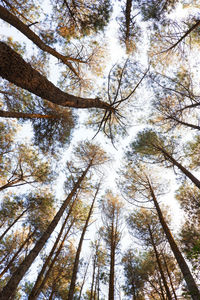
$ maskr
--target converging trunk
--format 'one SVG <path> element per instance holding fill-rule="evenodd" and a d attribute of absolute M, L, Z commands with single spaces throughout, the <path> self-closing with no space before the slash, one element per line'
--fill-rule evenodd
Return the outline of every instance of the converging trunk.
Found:
<path fill-rule="evenodd" d="M 98 186 L 92 202 L 87 218 L 84 226 L 82 232 L 79 242 L 79 243 L 76 254 L 74 264 L 73 269 L 70 286 L 69 289 L 68 298 L 66 299 L 70 300 L 73 300 L 74 293 L 76 281 L 77 276 L 78 268 L 80 257 L 82 246 L 85 234 L 87 229 L 94 205 L 98 192 L 99 192 L 100 184 Z"/>
<path fill-rule="evenodd" d="M 163 216 L 162 212 L 158 203 L 152 187 L 149 181 L 149 187 L 154 204 L 161 224 L 166 236 L 172 251 L 176 259 L 184 278 L 187 285 L 187 287 L 191 296 L 193 300 L 199 300 L 200 298 L 200 292 L 196 284 L 187 264 L 178 247 Z"/>
<path fill-rule="evenodd" d="M 13 297 L 16 291 L 17 287 L 19 283 L 34 261 L 44 246 L 59 222 L 64 212 L 72 198 L 76 193 L 82 181 L 83 181 L 91 166 L 91 163 L 90 163 L 74 185 L 74 186 L 71 192 L 68 196 L 55 216 L 53 220 L 49 225 L 47 229 L 36 243 L 34 247 L 19 266 L 3 289 L 0 294 L 0 299 L 3 300 L 8 300 L 13 299 Z"/>

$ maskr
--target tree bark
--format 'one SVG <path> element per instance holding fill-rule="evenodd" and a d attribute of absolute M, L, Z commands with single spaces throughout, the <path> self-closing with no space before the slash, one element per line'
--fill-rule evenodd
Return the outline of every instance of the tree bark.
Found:
<path fill-rule="evenodd" d="M 170 272 L 168 267 L 167 262 L 165 258 L 165 256 L 162 252 L 162 255 L 165 267 L 169 278 L 171 287 L 173 292 L 174 298 L 176 300 L 178 300 L 174 287 Z"/>
<path fill-rule="evenodd" d="M 41 288 L 39 292 L 39 288 L 41 285 L 43 277 L 48 266 L 52 257 L 55 252 L 57 246 L 59 242 L 65 228 L 66 224 L 68 220 L 74 205 L 77 199 L 76 197 L 72 204 L 66 217 L 64 222 L 63 223 L 59 233 L 53 246 L 47 258 L 44 263 L 40 272 L 38 275 L 35 283 L 28 298 L 30 300 L 32 300 L 37 299 L 38 295 L 41 290 Z"/>
<path fill-rule="evenodd" d="M 8 118 L 25 119 L 58 119 L 61 117 L 57 115 L 45 115 L 41 114 L 27 113 L 17 112 L 11 111 L 13 112 L 4 111 L 0 110 L 0 117 L 4 118 Z"/>
<path fill-rule="evenodd" d="M 25 62 L 23 58 L 16 52 L 3 42 L 0 42 L 0 76 L 12 83 L 34 94 L 55 104 L 60 105 L 64 107 L 87 108 L 94 107 L 107 110 L 114 111 L 114 108 L 109 104 L 100 100 L 99 98 L 91 99 L 93 98 L 84 98 L 76 96 L 66 93 L 62 91 L 58 88 L 45 77 L 32 67 L 29 63 Z"/>
<path fill-rule="evenodd" d="M 79 77 L 79 75 L 73 67 L 69 61 L 73 61 L 81 63 L 85 63 L 79 59 L 78 59 L 66 56 L 63 55 L 59 53 L 54 49 L 44 43 L 40 38 L 40 37 L 33 32 L 28 25 L 24 24 L 20 19 L 8 11 L 7 9 L 0 5 L 0 18 L 8 23 L 17 29 L 22 33 L 30 40 L 42 50 L 52 55 L 67 65 L 74 74 Z"/>
<path fill-rule="evenodd" d="M 91 162 L 87 167 L 74 185 L 74 186 L 71 192 L 68 196 L 55 216 L 53 220 L 49 225 L 47 229 L 36 243 L 34 247 L 27 256 L 14 273 L 6 285 L 0 293 L 0 300 L 7 300 L 12 299 L 15 292 L 19 283 L 25 274 L 28 270 L 35 259 L 38 255 L 45 244 L 56 227 L 65 210 L 72 198 L 75 194 L 80 186 L 81 183 L 85 177 L 91 166 Z"/>
<path fill-rule="evenodd" d="M 152 145 L 157 149 L 162 153 L 163 153 L 166 159 L 170 161 L 173 165 L 177 166 L 179 170 L 181 170 L 186 176 L 187 177 L 200 189 L 200 181 L 190 172 L 177 161 L 164 149 L 160 147 L 157 145 Z"/>
<path fill-rule="evenodd" d="M 27 299 L 38 299 L 39 294 L 41 293 L 46 283 L 50 276 L 51 271 L 57 259 L 57 258 L 61 251 L 63 247 L 65 239 L 66 239 L 72 226 L 73 226 L 74 221 L 73 220 L 69 227 L 65 235 L 64 236 L 62 241 L 49 267 L 49 268 L 46 273 L 45 276 L 42 281 L 36 292 L 34 297 L 30 298 L 30 297 Z"/>
<path fill-rule="evenodd" d="M 114 280 L 115 264 L 115 250 L 114 233 L 114 220 L 112 220 L 111 238 L 111 244 L 110 261 L 110 265 L 109 282 L 109 289 L 108 300 L 114 300 Z"/>
<path fill-rule="evenodd" d="M 191 296 L 193 300 L 199 300 L 200 298 L 200 292 L 196 284 L 187 264 L 178 247 L 163 216 L 162 212 L 158 203 L 152 187 L 150 181 L 149 183 L 149 187 L 154 204 L 159 218 L 161 224 L 166 236 L 171 248 L 174 255 L 180 268 L 185 280 L 188 289 Z"/>
<path fill-rule="evenodd" d="M 28 211 L 29 207 L 27 208 L 13 221 L 9 227 L 8 225 L 8 227 L 3 233 L 0 237 L 0 242 L 2 240 L 7 233 L 17 222 L 24 214 Z"/>
<path fill-rule="evenodd" d="M 151 243 L 153 247 L 155 254 L 157 263 L 161 277 L 164 285 L 167 297 L 167 299 L 172 300 L 172 297 L 166 280 L 163 270 L 161 262 L 158 251 L 157 250 L 156 244 L 155 244 L 153 235 L 149 224 L 148 227 L 149 233 L 150 235 Z"/>
<path fill-rule="evenodd" d="M 22 250 L 24 247 L 28 242 L 34 235 L 36 231 L 35 229 L 34 232 L 31 233 L 22 244 L 9 262 L 8 264 L 0 274 L 0 278 L 2 278 L 2 277 L 9 269 L 14 261 L 18 255 Z"/>
<path fill-rule="evenodd" d="M 96 198 L 97 195 L 99 191 L 100 185 L 100 183 L 99 183 L 89 211 L 85 224 L 83 228 L 79 243 L 76 254 L 74 263 L 72 275 L 69 289 L 68 296 L 67 300 L 73 300 L 74 293 L 76 281 L 80 256 L 81 251 L 84 238 L 88 225 L 92 212 L 93 208 Z"/>

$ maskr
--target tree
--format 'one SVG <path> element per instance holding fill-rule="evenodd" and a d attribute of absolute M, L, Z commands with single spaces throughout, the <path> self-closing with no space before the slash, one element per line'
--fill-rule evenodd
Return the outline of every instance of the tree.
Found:
<path fill-rule="evenodd" d="M 165 234 L 172 251 L 176 259 L 182 273 L 186 282 L 188 289 L 192 299 L 196 300 L 200 297 L 200 293 L 192 275 L 186 262 L 169 228 L 161 210 L 157 198 L 156 194 L 158 195 L 163 192 L 162 187 L 151 177 L 153 177 L 146 167 L 143 165 L 136 166 L 138 165 L 131 166 L 130 163 L 126 172 L 125 170 L 124 174 L 125 179 L 123 183 L 124 187 L 123 189 L 126 193 L 126 197 L 132 201 L 136 198 L 136 201 L 142 202 L 140 203 L 152 202 L 156 210 L 160 223 Z M 154 151 L 154 147 L 152 150 Z"/>
<path fill-rule="evenodd" d="M 79 176 L 74 182 L 73 187 L 71 191 L 65 200 L 52 221 L 42 235 L 38 240 L 33 248 L 10 279 L 6 285 L 0 293 L 0 297 L 7 300 L 13 296 L 19 283 L 31 265 L 42 249 L 52 233 L 56 227 L 69 203 L 79 189 L 82 182 L 85 178 L 91 168 L 101 164 L 106 161 L 107 158 L 103 151 L 97 146 L 91 145 L 88 143 L 84 145 L 80 144 L 77 148 L 77 158 L 82 157 L 82 164 L 83 170 L 81 174 L 79 169 Z"/>
<path fill-rule="evenodd" d="M 176 167 L 187 177 L 200 189 L 200 181 L 187 169 L 180 163 L 175 159 L 174 154 L 177 150 L 176 148 L 177 146 L 174 140 L 172 139 L 168 141 L 163 136 L 158 134 L 154 130 L 148 129 L 138 133 L 136 137 L 136 141 L 131 144 L 131 149 L 127 153 L 127 154 L 131 160 L 131 156 L 136 158 L 141 158 L 145 161 L 154 161 L 160 163 L 167 163 L 167 166 Z M 132 154 L 136 154 L 134 157 Z"/>
<path fill-rule="evenodd" d="M 153 103 L 153 107 L 157 110 L 153 114 L 152 123 L 163 126 L 167 131 L 182 127 L 199 130 L 198 118 L 199 100 L 198 91 L 195 90 L 193 82 L 195 80 L 193 75 L 183 68 L 175 74 L 173 78 L 159 73 L 152 74 L 149 76 L 152 84 L 155 96 L 155 99 Z M 191 123 L 191 115 L 193 116 L 192 120 L 196 121 Z"/>
<path fill-rule="evenodd" d="M 116 257 L 117 251 L 121 237 L 120 227 L 120 223 L 122 216 L 122 210 L 123 206 L 122 202 L 120 202 L 119 198 L 115 196 L 114 196 L 109 190 L 105 196 L 105 198 L 102 202 L 102 216 L 104 225 L 100 230 L 101 235 L 103 239 L 104 239 L 109 250 L 109 259 L 110 263 L 109 278 L 109 288 L 108 299 L 110 300 L 114 300 L 115 286 L 114 284 L 115 280 L 115 271 Z"/>
<path fill-rule="evenodd" d="M 42 183 L 44 184 L 48 182 L 53 179 L 52 169 L 50 169 L 50 165 L 48 160 L 43 159 L 43 162 L 40 158 L 38 151 L 34 149 L 35 148 L 28 145 L 16 145 L 15 152 L 13 148 L 7 156 L 7 164 L 5 164 L 4 175 L 1 180 L 0 192 L 8 188 L 21 186 L 27 184 L 38 183 Z"/>
<path fill-rule="evenodd" d="M 69 300 L 73 300 L 73 298 L 75 287 L 77 275 L 79 262 L 80 258 L 81 251 L 84 238 L 84 237 L 86 233 L 93 210 L 94 204 L 100 188 L 100 182 L 97 186 L 96 191 L 91 204 L 84 226 L 82 230 L 81 236 L 79 242 L 74 262 L 72 275 L 67 299 Z"/>

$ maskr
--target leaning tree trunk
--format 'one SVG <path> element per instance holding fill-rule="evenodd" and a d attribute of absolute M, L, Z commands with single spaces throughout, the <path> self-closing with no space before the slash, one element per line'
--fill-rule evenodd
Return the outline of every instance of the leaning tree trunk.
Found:
<path fill-rule="evenodd" d="M 82 60 L 63 55 L 58 52 L 54 49 L 44 43 L 40 38 L 40 37 L 33 32 L 28 25 L 24 24 L 19 18 L 9 12 L 7 9 L 0 5 L 0 18 L 7 22 L 8 23 L 13 26 L 26 36 L 29 39 L 43 51 L 48 53 L 52 55 L 61 61 L 69 67 L 73 73 L 79 77 L 79 75 L 73 67 L 69 61 L 73 61 L 81 63 L 85 63 Z"/>
<path fill-rule="evenodd" d="M 29 209 L 31 207 L 26 208 L 15 220 L 14 220 L 2 234 L 0 237 L 0 242 L 2 240 L 7 233 L 18 221 Z"/>
<path fill-rule="evenodd" d="M 36 292 L 36 294 L 35 296 L 31 298 L 30 297 L 27 299 L 38 299 L 39 294 L 41 293 L 46 283 L 50 276 L 51 270 L 52 272 L 53 267 L 56 262 L 58 257 L 61 252 L 61 251 L 63 248 L 64 243 L 74 223 L 74 220 L 73 220 L 70 225 L 66 233 L 65 234 L 61 243 L 50 265 L 49 268 L 46 273 L 45 276 L 42 281 Z"/>
<path fill-rule="evenodd" d="M 167 299 L 172 300 L 172 297 L 166 280 L 163 270 L 161 262 L 154 239 L 150 226 L 151 225 L 148 225 L 148 229 L 150 236 L 151 243 L 153 247 L 155 254 L 157 263 L 161 277 L 164 285 L 167 297 Z"/>
<path fill-rule="evenodd" d="M 25 119 L 58 119 L 62 117 L 55 114 L 56 115 L 46 115 L 35 113 L 27 113 L 17 112 L 11 111 L 13 112 L 5 111 L 0 110 L 0 118 L 8 118 Z"/>
<path fill-rule="evenodd" d="M 107 103 L 102 101 L 98 98 L 92 99 L 88 98 L 84 98 L 72 95 L 64 92 L 58 88 L 45 77 L 32 67 L 29 63 L 25 62 L 23 58 L 16 52 L 9 47 L 6 43 L 0 41 L 0 76 L 12 83 L 34 94 L 55 104 L 60 105 L 66 107 L 85 108 L 89 108 L 94 107 L 112 111 L 114 110 L 111 105 Z"/>
<path fill-rule="evenodd" d="M 36 232 L 36 230 L 34 230 L 26 239 L 19 248 L 12 258 L 9 262 L 8 264 L 0 274 L 0 278 L 2 278 L 2 277 L 10 268 L 17 257 L 24 247 L 34 235 Z"/>
<path fill-rule="evenodd" d="M 79 243 L 75 258 L 73 269 L 70 286 L 69 288 L 68 297 L 67 299 L 69 300 L 73 300 L 74 293 L 76 281 L 78 269 L 79 262 L 80 256 L 81 251 L 84 238 L 88 225 L 92 212 L 93 208 L 96 198 L 97 195 L 99 191 L 100 185 L 100 183 L 97 188 L 96 192 L 91 205 L 87 218 L 84 226 L 83 229 Z"/>
<path fill-rule="evenodd" d="M 165 256 L 162 252 L 162 256 L 166 270 L 168 275 L 171 287 L 173 292 L 174 298 L 176 300 L 178 300 L 174 287 L 170 272 L 168 267 L 167 262 L 165 258 Z"/>
<path fill-rule="evenodd" d="M 77 199 L 77 197 L 76 197 L 72 204 L 66 217 L 64 222 L 63 223 L 59 233 L 53 246 L 47 258 L 44 263 L 40 272 L 38 275 L 35 283 L 28 298 L 30 300 L 32 300 L 37 299 L 38 295 L 41 290 L 41 288 L 39 292 L 39 286 L 40 288 L 43 278 L 43 277 L 48 266 L 52 257 L 55 252 L 57 246 L 60 240 L 70 215 L 74 205 Z"/>
<path fill-rule="evenodd" d="M 187 177 L 200 189 L 200 181 L 190 172 L 184 167 L 176 160 L 164 149 L 157 145 L 152 145 L 157 149 L 162 153 L 163 153 L 163 154 L 167 160 L 171 162 L 174 166 L 178 167 L 178 169 L 182 171 L 186 176 Z"/>
<path fill-rule="evenodd" d="M 187 285 L 188 290 L 193 300 L 199 300 L 200 298 L 200 292 L 196 284 L 187 264 L 178 247 L 163 216 L 162 212 L 158 203 L 152 187 L 149 181 L 149 187 L 154 204 L 161 224 L 166 236 L 169 243 L 172 251 L 176 259 L 184 278 Z"/>
<path fill-rule="evenodd" d="M 52 233 L 56 227 L 63 214 L 65 210 L 72 198 L 75 194 L 80 186 L 81 183 L 85 177 L 91 166 L 91 162 L 87 167 L 74 185 L 74 186 L 71 192 L 66 199 L 57 213 L 53 220 L 49 225 L 47 229 L 36 243 L 34 247 L 27 256 L 14 273 L 6 285 L 3 289 L 0 294 L 0 300 L 6 300 L 13 299 L 16 290 L 19 283 L 23 277 L 30 267 L 31 265 L 42 249 Z"/>

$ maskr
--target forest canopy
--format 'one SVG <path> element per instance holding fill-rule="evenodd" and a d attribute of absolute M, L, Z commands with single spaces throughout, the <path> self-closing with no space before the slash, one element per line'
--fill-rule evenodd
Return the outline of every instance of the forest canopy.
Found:
<path fill-rule="evenodd" d="M 1 37 L 0 46 L 0 271 L 0 300 L 27 299 L 99 300 L 110 299 L 155 300 L 200 299 L 200 181 L 199 110 L 200 106 L 199 67 L 200 28 L 199 1 L 173 0 L 116 0 L 58 0 L 54 1 L 0 0 Z"/>

